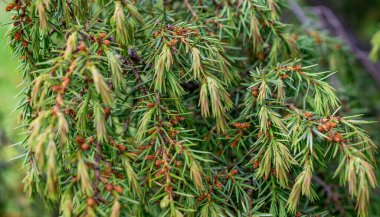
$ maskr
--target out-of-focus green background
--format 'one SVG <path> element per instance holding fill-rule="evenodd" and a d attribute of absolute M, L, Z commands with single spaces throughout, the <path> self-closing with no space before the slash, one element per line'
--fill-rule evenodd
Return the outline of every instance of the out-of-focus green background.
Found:
<path fill-rule="evenodd" d="M 13 112 L 17 106 L 19 100 L 16 96 L 20 90 L 19 86 L 21 82 L 21 75 L 16 69 L 18 64 L 17 60 L 12 59 L 11 51 L 7 46 L 8 41 L 5 36 L 8 28 L 7 22 L 10 20 L 11 14 L 5 12 L 5 2 L 0 0 L 0 87 L 0 217 L 23 217 L 46 216 L 47 211 L 41 203 L 37 203 L 30 201 L 24 196 L 22 182 L 24 172 L 22 166 L 22 160 L 11 160 L 21 154 L 15 146 L 10 146 L 14 143 L 19 142 L 22 138 L 20 130 L 14 129 L 19 125 L 18 118 L 19 112 Z"/>
<path fill-rule="evenodd" d="M 22 139 L 21 131 L 14 129 L 19 125 L 18 118 L 19 113 L 17 112 L 11 113 L 17 106 L 19 100 L 16 96 L 20 90 L 18 87 L 21 81 L 21 75 L 16 69 L 18 62 L 12 59 L 12 55 L 10 49 L 6 46 L 8 41 L 5 36 L 8 28 L 7 23 L 12 15 L 5 12 L 5 8 L 6 4 L 4 0 L 0 0 L 0 101 L 0 217 L 19 217 L 48 216 L 50 212 L 45 209 L 41 203 L 30 202 L 23 194 L 22 180 L 24 173 L 21 160 L 10 160 L 21 153 L 15 147 L 10 145 L 18 142 Z M 371 35 L 380 29 L 380 0 L 368 0 L 364 1 L 352 0 L 336 0 L 332 1 L 312 0 L 304 0 L 304 3 L 311 5 L 323 4 L 333 9 L 340 18 L 345 21 L 346 26 L 352 34 L 356 36 L 361 47 L 369 50 L 369 42 Z M 377 106 L 380 102 L 376 102 L 370 109 L 377 112 L 371 113 L 376 120 L 375 116 L 380 117 L 380 113 Z M 378 87 L 366 88 L 376 93 L 371 95 L 377 95 Z M 370 76 L 366 75 L 367 79 Z M 371 99 L 366 100 L 371 102 Z"/>
<path fill-rule="evenodd" d="M 27 201 L 22 192 L 22 186 L 19 180 L 22 179 L 20 172 L 14 172 L 22 167 L 15 161 L 9 161 L 10 158 L 17 155 L 17 150 L 8 146 L 12 140 L 17 138 L 16 132 L 12 129 L 17 126 L 17 114 L 10 114 L 17 100 L 15 97 L 17 93 L 17 86 L 20 82 L 20 76 L 17 74 L 16 69 L 17 61 L 11 59 L 11 54 L 10 50 L 6 48 L 7 41 L 4 36 L 7 28 L 6 26 L 1 26 L 0 29 L 0 171 L 0 216 L 22 216 L 22 213 L 17 208 L 23 208 L 27 205 Z M 0 1 L 0 23 L 3 24 L 9 20 L 9 14 L 4 12 L 4 3 Z"/>
<path fill-rule="evenodd" d="M 8 26 L 3 24 L 7 23 L 10 19 L 10 14 L 4 12 L 4 7 L 5 3 L 0 1 L 0 22 L 2 25 L 0 28 L 0 106 L 0 126 L 3 128 L 1 129 L 6 131 L 7 135 L 11 135 L 14 134 L 12 127 L 18 125 L 14 122 L 17 117 L 14 115 L 9 115 L 10 111 L 14 108 L 14 102 L 18 102 L 15 97 L 17 93 L 17 85 L 20 83 L 21 79 L 20 75 L 16 71 L 17 61 L 11 59 L 11 53 L 10 49 L 6 47 L 7 41 L 5 36 Z"/>

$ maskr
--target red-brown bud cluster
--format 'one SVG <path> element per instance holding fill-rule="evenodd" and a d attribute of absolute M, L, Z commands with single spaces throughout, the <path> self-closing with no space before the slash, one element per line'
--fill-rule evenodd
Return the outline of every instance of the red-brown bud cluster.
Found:
<path fill-rule="evenodd" d="M 91 146 L 87 143 L 86 143 L 85 139 L 79 136 L 79 135 L 75 138 L 75 142 L 80 145 L 80 149 L 83 151 L 85 151 L 89 149 L 90 147 Z"/>
<path fill-rule="evenodd" d="M 255 87 L 252 87 L 251 92 L 251 93 L 253 97 L 257 97 L 259 94 L 259 89 L 256 85 Z"/>
<path fill-rule="evenodd" d="M 282 80 L 286 80 L 289 76 L 285 73 L 280 74 L 279 76 Z"/>
<path fill-rule="evenodd" d="M 312 112 L 305 112 L 304 115 L 306 118 L 311 118 L 313 116 Z"/>
<path fill-rule="evenodd" d="M 233 126 L 234 127 L 238 129 L 248 129 L 250 127 L 250 123 L 249 122 L 245 122 L 241 123 L 237 122 L 238 123 L 234 123 Z"/>
<path fill-rule="evenodd" d="M 6 12 L 9 12 L 14 9 L 16 5 L 12 2 L 13 3 L 9 3 L 6 7 Z"/>

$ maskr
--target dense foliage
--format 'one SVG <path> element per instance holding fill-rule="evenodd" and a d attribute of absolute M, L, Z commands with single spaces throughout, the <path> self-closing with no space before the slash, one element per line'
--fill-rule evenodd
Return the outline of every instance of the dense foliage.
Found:
<path fill-rule="evenodd" d="M 340 103 L 328 80 L 332 74 L 315 65 L 327 53 L 337 59 L 343 56 L 339 42 L 315 31 L 302 31 L 280 22 L 279 15 L 285 2 L 273 0 L 134 1 L 38 0 L 14 0 L 6 9 L 14 14 L 8 36 L 15 55 L 20 58 L 24 81 L 20 107 L 27 136 L 20 144 L 25 150 L 25 165 L 28 171 L 24 180 L 25 190 L 29 196 L 41 195 L 50 206 L 59 205 L 62 216 L 258 216 L 319 215 L 356 213 L 360 216 L 368 216 L 368 206 L 371 189 L 377 185 L 374 170 L 374 143 L 358 125 L 367 122 L 358 120 L 356 116 L 345 117 L 340 110 Z M 335 181 L 348 189 L 339 189 L 346 196 L 339 199 L 326 183 Z M 320 199 L 329 201 L 327 205 L 321 204 Z M 335 60 L 328 64 L 334 69 Z"/>

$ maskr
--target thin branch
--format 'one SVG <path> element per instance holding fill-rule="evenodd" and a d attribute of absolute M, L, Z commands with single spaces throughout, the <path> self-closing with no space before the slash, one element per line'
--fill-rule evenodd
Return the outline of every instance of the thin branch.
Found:
<path fill-rule="evenodd" d="M 370 61 L 368 57 L 370 52 L 362 50 L 356 46 L 355 40 L 349 34 L 345 29 L 342 24 L 330 8 L 322 5 L 310 7 L 312 12 L 320 17 L 320 21 L 325 28 L 333 35 L 341 39 L 348 45 L 352 52 L 355 57 L 375 81 L 378 86 L 380 86 L 380 64 L 378 63 L 376 64 Z M 307 27 L 311 23 L 301 8 L 296 2 L 295 0 L 288 0 L 291 9 L 294 14 L 304 27 Z"/>
<path fill-rule="evenodd" d="M 327 199 L 331 202 L 333 202 L 336 207 L 337 210 L 340 214 L 340 216 L 346 216 L 346 212 L 344 208 L 340 202 L 339 195 L 336 193 L 334 191 L 331 185 L 330 185 L 322 180 L 319 176 L 315 175 L 313 175 L 312 178 L 313 181 L 323 188 L 323 190 L 327 195 Z"/>
<path fill-rule="evenodd" d="M 302 24 L 303 27 L 306 27 L 311 23 L 309 18 L 307 17 L 302 9 L 297 3 L 295 0 L 288 0 L 289 4 L 290 7 L 292 11 L 297 18 Z"/>
<path fill-rule="evenodd" d="M 97 142 L 96 147 L 96 149 L 94 159 L 95 161 L 93 171 L 94 169 L 94 173 L 95 179 L 93 185 L 94 190 L 95 188 L 96 195 L 98 195 L 99 191 L 98 185 L 100 180 L 100 165 L 99 167 L 100 162 L 101 150 L 101 146 L 100 142 Z"/>
<path fill-rule="evenodd" d="M 368 57 L 370 53 L 362 50 L 356 46 L 355 40 L 351 37 L 349 35 L 345 29 L 342 24 L 332 11 L 326 6 L 321 5 L 319 6 L 312 7 L 312 11 L 320 15 L 324 24 L 326 28 L 330 30 L 331 33 L 340 38 L 345 42 L 346 42 L 352 51 L 356 58 L 362 65 L 370 74 L 380 87 L 380 63 L 376 64 L 370 61 Z"/>
<path fill-rule="evenodd" d="M 128 52 L 128 54 L 130 61 L 126 58 L 121 58 L 121 62 L 124 64 L 128 65 L 130 68 L 130 69 L 135 77 L 138 84 L 137 88 L 141 91 L 142 94 L 146 96 L 148 95 L 148 91 L 144 86 L 143 81 L 139 73 L 136 68 L 136 64 L 141 64 L 141 59 L 140 57 L 135 50 L 131 49 L 129 49 Z M 134 111 L 135 110 L 140 106 L 140 105 L 139 101 L 131 110 L 131 111 L 128 115 L 126 121 L 124 125 L 124 132 L 128 132 L 127 131 L 129 127 L 131 118 Z M 145 63 L 142 64 L 145 65 Z"/>
<path fill-rule="evenodd" d="M 188 1 L 189 0 L 184 0 L 185 5 L 187 6 L 188 10 L 190 10 L 190 11 L 195 19 L 196 20 L 198 20 L 199 17 L 198 16 L 194 10 L 193 9 L 191 5 Z"/>

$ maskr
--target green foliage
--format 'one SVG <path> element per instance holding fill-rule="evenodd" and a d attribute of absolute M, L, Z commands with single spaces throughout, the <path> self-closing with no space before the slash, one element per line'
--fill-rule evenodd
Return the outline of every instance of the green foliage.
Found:
<path fill-rule="evenodd" d="M 349 186 L 345 193 L 352 198 L 344 201 L 347 212 L 355 212 L 351 205 L 355 201 L 358 216 L 368 216 L 369 195 L 376 182 L 374 171 L 374 145 L 365 132 L 356 125 L 367 123 L 352 117 L 344 117 L 339 108 L 340 103 L 328 80 L 332 73 L 321 71 L 321 67 L 313 65 L 327 50 L 339 54 L 340 44 L 313 31 L 302 32 L 279 21 L 280 13 L 285 2 L 272 0 L 214 1 L 94 1 L 16 0 L 6 8 L 14 14 L 8 35 L 15 55 L 21 59 L 20 67 L 24 80 L 20 106 L 27 137 L 21 145 L 25 151 L 25 166 L 28 171 L 24 180 L 25 190 L 30 197 L 40 195 L 50 207 L 59 204 L 62 216 L 265 216 L 316 215 L 339 214 L 340 210 L 317 205 L 320 199 L 332 200 L 321 192 L 322 185 L 319 177 L 322 173 L 327 183 L 336 177 L 342 186 Z M 314 50 L 316 44 L 320 49 Z"/>
<path fill-rule="evenodd" d="M 376 32 L 372 38 L 371 42 L 372 48 L 370 54 L 370 56 L 369 56 L 371 60 L 375 62 L 376 61 L 378 61 L 380 57 L 379 58 L 380 48 L 380 31 Z"/>

